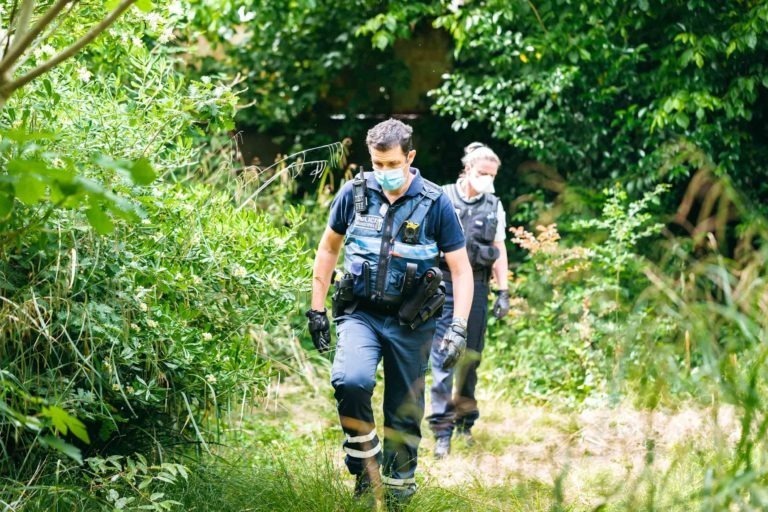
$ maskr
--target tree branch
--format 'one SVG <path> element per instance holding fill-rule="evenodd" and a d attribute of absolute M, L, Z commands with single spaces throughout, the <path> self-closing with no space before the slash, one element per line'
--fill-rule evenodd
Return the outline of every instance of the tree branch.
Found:
<path fill-rule="evenodd" d="M 73 56 L 103 32 L 126 10 L 137 0 L 123 0 L 109 15 L 96 25 L 89 30 L 82 38 L 60 53 L 17 79 L 10 82 L 5 85 L 0 85 L 0 97 L 8 97 L 16 90 L 22 87 L 34 79 L 50 70 L 65 60 Z"/>
<path fill-rule="evenodd" d="M 29 27 L 30 21 L 34 10 L 35 0 L 23 0 L 22 4 L 20 9 L 13 41 L 9 47 L 12 52 L 14 48 L 23 37 Z"/>
<path fill-rule="evenodd" d="M 64 8 L 65 5 L 75 0 L 58 0 L 31 28 L 29 31 L 25 32 L 22 38 L 15 38 L 9 50 L 0 61 L 0 77 L 12 67 L 12 66 L 21 56 L 27 47 Z"/>
<path fill-rule="evenodd" d="M 16 16 L 18 5 L 18 0 L 14 0 L 14 2 L 10 12 L 8 27 L 7 31 L 4 35 L 4 44 L 5 48 L 2 54 L 5 55 L 8 51 L 10 47 L 11 37 L 11 28 L 14 23 Z"/>
<path fill-rule="evenodd" d="M 547 30 L 540 16 L 538 11 L 535 6 L 531 0 L 528 0 L 528 4 L 532 9 L 537 19 L 539 24 L 546 34 Z"/>

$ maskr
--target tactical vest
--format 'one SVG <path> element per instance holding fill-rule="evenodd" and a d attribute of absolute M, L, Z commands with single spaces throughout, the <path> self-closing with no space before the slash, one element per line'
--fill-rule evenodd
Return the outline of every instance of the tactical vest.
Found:
<path fill-rule="evenodd" d="M 442 193 L 440 187 L 422 178 L 424 187 L 416 196 L 402 196 L 391 206 L 379 190 L 372 188 L 375 181 L 372 173 L 365 173 L 365 179 L 359 173 L 353 184 L 355 199 L 355 217 L 345 236 L 344 269 L 354 277 L 353 293 L 356 298 L 384 305 L 399 305 L 403 300 L 403 289 L 408 263 L 415 265 L 415 278 L 419 279 L 426 270 L 438 263 L 439 252 L 436 241 L 426 233 L 425 220 L 430 208 Z"/>
<path fill-rule="evenodd" d="M 474 271 L 490 270 L 500 254 L 498 248 L 493 246 L 498 224 L 498 198 L 491 194 L 483 194 L 479 200 L 472 202 L 468 202 L 461 198 L 456 183 L 443 186 L 444 191 L 451 200 L 464 230 L 467 251 L 471 265 Z M 441 260 L 441 267 L 445 267 L 445 262 Z"/>

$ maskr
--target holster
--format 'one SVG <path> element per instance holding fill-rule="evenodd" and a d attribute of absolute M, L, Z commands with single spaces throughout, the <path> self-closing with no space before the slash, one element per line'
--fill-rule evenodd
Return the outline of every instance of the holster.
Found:
<path fill-rule="evenodd" d="M 352 274 L 348 273 L 345 273 L 340 280 L 334 282 L 335 289 L 332 298 L 332 314 L 334 318 L 336 318 L 344 314 L 348 313 L 347 309 L 352 306 L 354 302 L 353 287 L 354 280 Z"/>
<path fill-rule="evenodd" d="M 424 272 L 415 288 L 404 301 L 399 308 L 398 315 L 401 325 L 409 325 L 412 330 L 416 328 L 438 312 L 442 307 L 445 301 L 445 288 L 442 282 L 442 271 L 437 267 L 431 267 Z"/>

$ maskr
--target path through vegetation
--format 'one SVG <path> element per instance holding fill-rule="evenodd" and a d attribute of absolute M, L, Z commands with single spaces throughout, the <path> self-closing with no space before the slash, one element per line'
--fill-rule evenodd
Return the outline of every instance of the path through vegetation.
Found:
<path fill-rule="evenodd" d="M 643 411 L 628 405 L 583 407 L 578 410 L 558 410 L 540 405 L 519 405 L 485 392 L 480 398 L 482 417 L 475 428 L 476 446 L 468 447 L 459 440 L 454 441 L 451 456 L 437 462 L 431 455 L 434 443 L 425 420 L 422 425 L 425 436 L 421 446 L 418 479 L 422 488 L 476 489 L 538 485 L 561 498 L 570 510 L 591 510 L 603 503 L 627 502 L 627 496 L 643 492 L 648 482 L 666 487 L 671 495 L 682 496 L 699 480 L 699 463 L 711 455 L 717 446 L 731 446 L 738 437 L 738 425 L 732 408 L 721 406 L 715 415 L 712 408 L 684 408 L 674 411 Z M 330 385 L 322 375 L 307 382 L 275 382 L 265 403 L 270 423 L 304 438 L 338 438 L 337 451 L 331 455 L 340 475 L 345 475 L 340 446 L 342 436 L 337 423 Z M 374 408 L 380 410 L 382 385 L 377 385 Z M 520 502 L 509 510 L 539 510 Z"/>

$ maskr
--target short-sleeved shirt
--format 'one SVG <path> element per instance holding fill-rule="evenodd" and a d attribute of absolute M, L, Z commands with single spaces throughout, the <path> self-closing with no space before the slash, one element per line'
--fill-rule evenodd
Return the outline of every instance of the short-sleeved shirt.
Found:
<path fill-rule="evenodd" d="M 425 220 L 425 233 L 436 242 L 439 250 L 445 254 L 462 248 L 466 245 L 462 227 L 451 202 L 445 194 L 443 192 L 430 208 Z M 333 231 L 341 235 L 345 235 L 348 227 L 353 222 L 355 215 L 353 182 L 348 180 L 331 203 L 328 225 Z M 408 189 L 402 197 L 407 197 L 419 195 L 424 187 L 424 181 L 418 169 L 412 167 L 410 171 L 414 177 Z M 367 180 L 368 188 L 376 190 L 386 199 L 380 186 L 375 180 Z"/>

